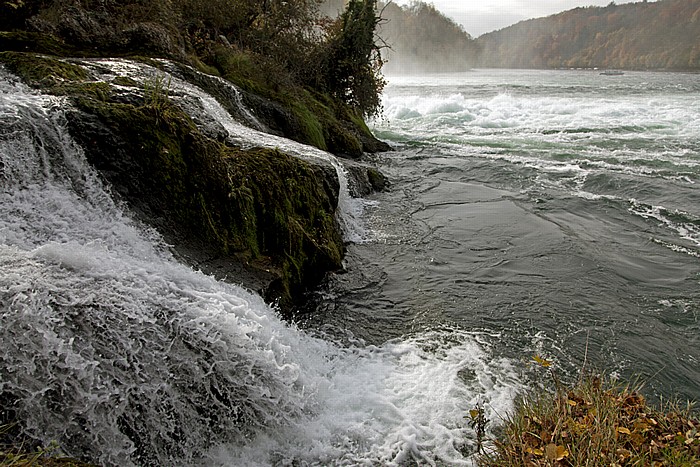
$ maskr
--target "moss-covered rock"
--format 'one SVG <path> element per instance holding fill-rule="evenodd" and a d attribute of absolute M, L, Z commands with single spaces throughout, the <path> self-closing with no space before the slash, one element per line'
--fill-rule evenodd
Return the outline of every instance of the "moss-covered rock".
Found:
<path fill-rule="evenodd" d="M 65 59 L 23 52 L 1 52 L 0 62 L 27 83 L 46 92 L 70 97 L 75 106 L 68 120 L 71 133 L 85 149 L 88 158 L 143 220 L 157 228 L 190 264 L 223 276 L 236 275 L 236 280 L 264 293 L 268 298 L 288 307 L 297 302 L 309 287 L 318 283 L 326 272 L 341 268 L 344 246 L 334 214 L 338 200 L 339 183 L 335 172 L 270 149 L 241 150 L 205 136 L 188 116 L 155 87 L 141 86 L 129 78 L 117 77 L 110 83 L 91 80 L 84 68 Z M 119 86 L 138 89 L 142 96 L 132 91 L 119 96 Z"/>
<path fill-rule="evenodd" d="M 139 214 L 158 229 L 175 245 L 184 245 L 191 259 L 199 265 L 202 256 L 244 263 L 249 270 L 261 269 L 267 277 L 266 295 L 269 300 L 279 300 L 284 308 L 293 305 L 309 287 L 316 284 L 327 271 L 341 268 L 344 247 L 334 215 L 337 199 L 337 183 L 328 183 L 325 170 L 275 150 L 257 149 L 246 151 L 226 146 L 202 135 L 186 114 L 171 104 L 138 106 L 108 102 L 82 96 L 74 100 L 80 111 L 71 116 L 71 131 L 84 147 L 90 160 Z"/>
<path fill-rule="evenodd" d="M 25 52 L 32 52 L 57 56 L 73 56 L 77 55 L 77 51 L 72 47 L 58 40 L 54 37 L 49 35 L 26 31 L 0 31 L 0 50 L 6 51 Z"/>
<path fill-rule="evenodd" d="M 17 75 L 24 81 L 33 86 L 40 87 L 49 87 L 63 81 L 79 81 L 87 79 L 87 72 L 81 67 L 57 58 L 29 53 L 6 51 L 0 53 L 0 62 L 4 63 L 8 70 Z"/>
<path fill-rule="evenodd" d="M 234 48 L 218 45 L 210 58 L 211 64 L 218 70 L 220 75 L 243 89 L 243 100 L 270 130 L 285 137 L 326 150 L 337 155 L 354 159 L 360 158 L 363 152 L 377 152 L 390 150 L 389 146 L 375 138 L 365 124 L 361 116 L 348 105 L 332 99 L 327 95 L 305 89 L 285 79 L 283 75 L 274 72 L 265 60 Z"/>

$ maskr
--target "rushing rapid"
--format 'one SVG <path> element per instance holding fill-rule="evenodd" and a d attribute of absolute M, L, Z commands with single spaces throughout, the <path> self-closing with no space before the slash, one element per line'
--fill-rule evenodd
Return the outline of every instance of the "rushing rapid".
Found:
<path fill-rule="evenodd" d="M 65 100 L 32 92 L 0 69 L 0 340 L 0 399 L 3 417 L 15 418 L 29 436 L 45 444 L 55 439 L 66 454 L 104 465 L 396 465 L 413 462 L 428 465 L 465 465 L 475 449 L 474 435 L 463 415 L 478 402 L 493 420 L 510 409 L 516 392 L 521 388 L 520 372 L 513 360 L 492 351 L 499 335 L 448 324 L 404 333 L 378 342 L 364 341 L 344 326 L 320 325 L 303 331 L 284 321 L 260 297 L 236 285 L 221 282 L 176 262 L 157 232 L 131 219 L 128 208 L 119 204 L 66 130 Z M 230 132 L 241 128 L 223 118 Z"/>
<path fill-rule="evenodd" d="M 500 336 L 493 350 L 500 355 L 523 362 L 538 353 L 554 359 L 562 376 L 574 378 L 584 365 L 644 383 L 648 395 L 700 399 L 700 190 L 700 80 L 694 74 L 629 72 L 620 76 L 602 76 L 598 72 L 581 70 L 551 71 L 479 70 L 461 74 L 390 78 L 384 95 L 384 116 L 373 124 L 376 135 L 393 143 L 396 151 L 376 157 L 375 162 L 393 181 L 392 191 L 371 198 L 377 203 L 366 219 L 375 234 L 375 243 L 350 247 L 348 274 L 330 280 L 326 293 L 335 299 L 321 303 L 329 322 L 345 322 L 358 334 L 373 342 L 445 323 Z"/>

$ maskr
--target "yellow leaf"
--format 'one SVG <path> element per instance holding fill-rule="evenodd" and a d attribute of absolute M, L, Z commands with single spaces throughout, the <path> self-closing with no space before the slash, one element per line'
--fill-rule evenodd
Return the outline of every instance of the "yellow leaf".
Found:
<path fill-rule="evenodd" d="M 525 450 L 525 452 L 538 456 L 542 456 L 545 454 L 544 453 L 541 449 L 537 448 L 526 447 Z"/>
<path fill-rule="evenodd" d="M 570 406 L 574 407 L 572 406 L 576 406 L 579 404 L 576 401 L 572 400 L 568 399 L 570 400 L 567 400 L 567 402 Z"/>
<path fill-rule="evenodd" d="M 559 446 L 553 443 L 546 445 L 545 451 L 547 459 L 552 460 L 561 460 L 569 455 L 568 450 L 563 446 Z"/>
<path fill-rule="evenodd" d="M 470 416 L 472 419 L 476 419 L 477 418 L 479 414 L 479 410 L 477 409 L 471 409 L 469 412 Z"/>
<path fill-rule="evenodd" d="M 564 458 L 569 456 L 569 451 L 563 446 L 557 446 L 557 456 L 556 460 L 561 460 Z"/>
<path fill-rule="evenodd" d="M 624 427 L 618 427 L 617 430 L 617 432 L 627 434 L 627 435 L 631 434 L 630 430 L 628 428 Z"/>
<path fill-rule="evenodd" d="M 536 355 L 532 357 L 535 362 L 541 366 L 547 368 L 545 367 L 550 367 L 552 364 L 552 362 L 545 359 L 538 355 Z"/>

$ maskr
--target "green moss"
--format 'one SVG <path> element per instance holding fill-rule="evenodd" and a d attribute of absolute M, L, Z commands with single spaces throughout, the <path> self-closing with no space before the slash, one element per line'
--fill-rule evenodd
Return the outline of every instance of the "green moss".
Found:
<path fill-rule="evenodd" d="M 247 91 L 281 104 L 289 113 L 289 128 L 294 128 L 294 133 L 285 135 L 300 142 L 335 153 L 358 157 L 362 154 L 363 146 L 356 133 L 372 137 L 371 133 L 358 113 L 345 104 L 336 102 L 329 95 L 303 88 L 281 77 L 285 75 L 260 58 L 232 48 L 217 47 L 212 61 L 220 72 L 221 76 Z"/>
<path fill-rule="evenodd" d="M 340 153 L 348 155 L 352 157 L 359 157 L 362 153 L 362 145 L 358 138 L 335 119 L 329 120 L 324 128 L 325 132 L 325 138 L 328 142 L 328 146 L 330 151 L 337 154 Z"/>
<path fill-rule="evenodd" d="M 222 255 L 233 255 L 251 262 L 264 258 L 280 276 L 277 297 L 283 305 L 289 305 L 310 285 L 318 282 L 326 271 L 340 268 L 344 247 L 337 224 L 331 213 L 335 210 L 322 170 L 298 159 L 271 149 L 242 150 L 226 146 L 202 135 L 187 115 L 169 102 L 162 106 L 140 106 L 104 102 L 81 96 L 74 101 L 82 110 L 95 115 L 120 138 L 115 142 L 102 141 L 103 147 L 94 147 L 89 156 L 94 164 L 109 176 L 114 186 L 123 187 L 123 192 L 139 210 L 151 212 L 165 227 L 179 230 L 179 235 L 198 239 Z M 90 135 L 81 135 L 89 141 Z"/>
<path fill-rule="evenodd" d="M 277 93 L 274 91 L 275 85 L 270 81 L 275 74 L 270 74 L 270 70 L 265 70 L 260 66 L 259 61 L 247 53 L 230 48 L 217 46 L 212 57 L 214 67 L 218 70 L 220 75 L 246 91 L 265 97 L 275 99 Z"/>
<path fill-rule="evenodd" d="M 380 191 L 386 188 L 387 184 L 387 180 L 385 176 L 381 172 L 376 169 L 372 168 L 367 168 L 367 172 L 368 179 L 371 185 L 374 190 Z"/>
<path fill-rule="evenodd" d="M 57 84 L 49 89 L 47 90 L 53 94 L 64 95 L 79 96 L 87 97 L 103 101 L 109 100 L 112 95 L 112 88 L 108 83 L 102 82 L 63 82 Z"/>
<path fill-rule="evenodd" d="M 35 33 L 23 31 L 0 31 L 0 50 L 6 51 L 25 52 L 31 52 L 59 56 L 76 56 L 76 50 L 65 44 L 46 34 Z"/>
<path fill-rule="evenodd" d="M 324 150 L 328 149 L 324 135 L 324 129 L 315 114 L 313 113 L 305 106 L 301 102 L 297 101 L 291 107 L 292 113 L 300 127 L 300 132 L 297 138 L 300 141 L 317 147 Z"/>
<path fill-rule="evenodd" d="M 116 76 L 112 81 L 113 84 L 121 86 L 136 87 L 140 86 L 138 85 L 140 84 L 133 79 L 128 77 L 122 76 Z"/>
<path fill-rule="evenodd" d="M 217 76 L 221 76 L 219 71 L 216 67 L 209 65 L 205 64 L 199 57 L 195 56 L 189 56 L 188 58 L 191 64 L 199 71 L 206 74 Z"/>
<path fill-rule="evenodd" d="M 44 86 L 54 84 L 61 81 L 79 81 L 87 79 L 87 73 L 82 67 L 56 58 L 29 53 L 17 52 L 0 52 L 0 62 L 4 63 L 8 70 L 17 75 L 23 80 L 28 83 L 35 86 Z"/>
<path fill-rule="evenodd" d="M 276 257 L 282 258 L 281 265 L 284 277 L 284 296 L 298 295 L 305 283 L 319 280 L 326 270 L 340 268 L 345 249 L 334 218 L 326 213 L 335 210 L 324 190 L 320 170 L 314 168 L 305 162 L 277 151 L 266 149 L 258 149 L 251 151 L 229 153 L 229 177 L 233 186 L 244 187 L 249 190 L 246 195 L 246 212 L 253 205 L 257 243 L 266 254 L 274 253 Z"/>

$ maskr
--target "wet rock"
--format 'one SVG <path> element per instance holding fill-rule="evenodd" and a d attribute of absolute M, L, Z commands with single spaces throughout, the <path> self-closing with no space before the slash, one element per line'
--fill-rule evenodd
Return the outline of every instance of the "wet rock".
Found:
<path fill-rule="evenodd" d="M 391 185 L 385 175 L 375 168 L 367 164 L 354 161 L 346 161 L 342 161 L 347 171 L 349 179 L 349 188 L 350 192 L 353 197 L 364 197 L 372 193 L 385 190 Z"/>

